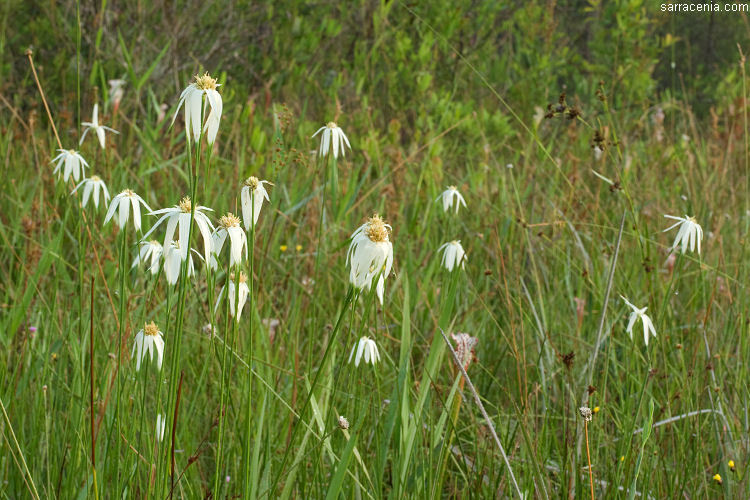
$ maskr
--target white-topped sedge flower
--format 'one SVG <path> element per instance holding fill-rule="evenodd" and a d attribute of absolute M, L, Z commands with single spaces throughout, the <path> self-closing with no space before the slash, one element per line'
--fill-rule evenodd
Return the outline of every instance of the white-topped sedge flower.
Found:
<path fill-rule="evenodd" d="M 85 177 L 85 172 L 84 170 L 88 165 L 84 158 L 75 150 L 71 150 L 57 149 L 61 153 L 53 159 L 52 163 L 56 163 L 53 174 L 58 174 L 63 166 L 62 171 L 62 178 L 65 183 L 71 176 L 75 182 L 78 182 L 81 177 Z"/>
<path fill-rule="evenodd" d="M 113 105 L 113 112 L 116 114 L 124 94 L 124 87 L 127 82 L 123 79 L 108 79 L 109 89 L 108 94 L 110 101 Z"/>
<path fill-rule="evenodd" d="M 157 274 L 159 267 L 159 263 L 163 250 L 162 244 L 155 240 L 151 240 L 149 241 L 144 241 L 140 242 L 140 249 L 133 262 L 131 267 L 139 266 L 140 264 L 148 262 L 148 268 L 152 275 Z"/>
<path fill-rule="evenodd" d="M 269 181 L 261 180 L 253 176 L 249 176 L 244 182 L 241 191 L 241 199 L 242 215 L 244 222 L 245 229 L 248 231 L 256 225 L 262 208 L 263 200 L 270 201 L 268 193 L 263 184 L 271 184 Z"/>
<path fill-rule="evenodd" d="M 173 124 L 180 109 L 184 105 L 185 124 L 187 141 L 190 142 L 191 131 L 194 142 L 200 139 L 202 125 L 206 135 L 209 146 L 213 144 L 217 135 L 223 107 L 222 97 L 216 89 L 220 86 L 207 72 L 202 75 L 195 75 L 194 81 L 187 86 L 180 95 L 180 100 L 171 124 Z M 203 125 L 205 107 L 210 107 L 209 115 L 205 119 L 205 125 Z M 203 100 L 204 95 L 206 96 L 206 104 Z"/>
<path fill-rule="evenodd" d="M 215 307 L 215 311 L 217 311 L 226 290 L 228 290 L 227 300 L 229 301 L 230 315 L 235 318 L 238 323 L 239 321 L 245 304 L 249 295 L 249 288 L 247 284 L 247 275 L 240 271 L 239 278 L 239 285 L 238 287 L 235 273 L 230 273 L 226 282 L 219 293 Z M 235 295 L 239 289 L 239 296 Z M 235 301 L 237 307 L 235 312 Z"/>
<path fill-rule="evenodd" d="M 621 297 L 632 310 L 629 319 L 626 331 L 632 340 L 632 331 L 636 320 L 641 319 L 643 324 L 644 336 L 644 341 L 646 345 L 648 345 L 649 339 L 649 332 L 652 336 L 656 337 L 655 329 L 651 318 L 645 314 L 647 307 L 639 308 L 634 305 L 621 295 Z"/>
<path fill-rule="evenodd" d="M 345 145 L 351 149 L 351 147 L 347 137 L 341 128 L 335 122 L 328 122 L 327 124 L 316 131 L 312 138 L 322 132 L 319 154 L 324 157 L 328 154 L 329 148 L 333 152 L 334 158 L 338 158 L 339 152 L 343 158 L 345 155 Z"/>
<path fill-rule="evenodd" d="M 163 440 L 165 428 L 166 420 L 165 416 L 161 414 L 157 415 L 155 430 L 156 438 L 160 443 Z"/>
<path fill-rule="evenodd" d="M 132 205 L 133 217 L 133 221 L 136 231 L 140 231 L 141 225 L 141 214 L 140 205 L 142 204 L 147 211 L 151 210 L 145 201 L 138 195 L 130 189 L 125 189 L 113 198 L 110 204 L 105 219 L 104 224 L 105 226 L 118 210 L 118 216 L 115 221 L 122 230 L 129 219 L 130 208 Z"/>
<path fill-rule="evenodd" d="M 386 223 L 376 214 L 361 226 L 352 234 L 346 262 L 350 267 L 350 283 L 359 290 L 366 288 L 368 291 L 371 287 L 373 278 L 378 278 L 376 290 L 379 301 L 383 304 L 384 284 L 385 279 L 390 273 L 393 261 L 393 249 L 392 244 L 389 240 L 389 231 L 392 227 Z"/>
<path fill-rule="evenodd" d="M 86 127 L 81 137 L 79 144 L 82 144 L 87 134 L 90 130 L 95 132 L 101 147 L 103 150 L 105 147 L 105 131 L 111 132 L 119 135 L 119 132 L 109 127 L 99 124 L 98 117 L 98 104 L 94 104 L 91 122 L 82 122 L 82 126 Z"/>
<path fill-rule="evenodd" d="M 157 356 L 157 369 L 161 370 L 163 358 L 164 344 L 163 335 L 153 321 L 144 326 L 135 336 L 133 350 L 131 356 L 134 356 L 136 360 L 136 371 L 140 371 L 141 363 L 148 353 L 151 361 L 153 361 L 154 350 L 156 350 Z"/>
<path fill-rule="evenodd" d="M 362 336 L 352 349 L 347 363 L 351 363 L 353 358 L 354 358 L 355 367 L 358 367 L 363 357 L 365 362 L 374 365 L 380 360 L 379 352 L 375 341 L 366 336 Z M 356 351 L 356 357 L 355 354 L 355 349 Z"/>
<path fill-rule="evenodd" d="M 475 358 L 475 348 L 478 343 L 478 339 L 477 338 L 466 333 L 451 333 L 452 338 L 456 344 L 455 350 L 458 358 L 465 370 L 468 370 L 468 367 Z"/>
<path fill-rule="evenodd" d="M 689 246 L 690 251 L 695 251 L 697 242 L 697 251 L 700 255 L 701 249 L 701 242 L 703 235 L 703 230 L 694 217 L 686 216 L 684 218 L 667 215 L 663 217 L 678 221 L 662 232 L 665 232 L 679 226 L 679 230 L 676 236 L 673 244 L 671 250 L 675 250 L 679 246 L 682 253 L 685 253 Z"/>
<path fill-rule="evenodd" d="M 446 190 L 442 192 L 438 198 L 434 201 L 442 201 L 443 210 L 446 212 L 455 205 L 455 213 L 458 213 L 460 205 L 466 206 L 465 200 L 458 190 L 456 186 L 448 186 Z"/>
<path fill-rule="evenodd" d="M 168 283 L 171 285 L 175 285 L 179 279 L 182 263 L 188 258 L 187 277 L 192 277 L 195 273 L 194 263 L 192 255 L 186 251 L 186 247 L 181 247 L 179 241 L 173 240 L 169 245 L 163 248 L 162 254 L 164 261 L 164 273 Z"/>
<path fill-rule="evenodd" d="M 444 244 L 439 247 L 438 252 L 442 251 L 443 253 L 441 264 L 450 272 L 455 268 L 460 266 L 463 270 L 467 258 L 464 250 L 459 240 L 454 240 Z"/>
<path fill-rule="evenodd" d="M 81 186 L 83 186 L 82 205 L 85 208 L 90 198 L 92 198 L 96 209 L 98 209 L 100 195 L 103 196 L 104 204 L 108 203 L 110 196 L 106 185 L 102 179 L 95 175 L 92 176 L 81 181 L 71 193 L 72 196 Z M 91 196 L 93 193 L 93 199 Z"/>
<path fill-rule="evenodd" d="M 178 204 L 171 207 L 154 211 L 150 211 L 148 215 L 162 215 L 148 232 L 144 236 L 144 238 L 148 237 L 162 222 L 167 221 L 167 225 L 164 243 L 165 248 L 173 239 L 175 231 L 179 225 L 179 244 L 181 249 L 187 249 L 190 227 L 192 204 L 191 199 L 186 196 Z M 202 236 L 204 245 L 204 256 L 206 260 L 210 259 L 210 254 L 212 245 L 211 234 L 214 230 L 212 223 L 203 211 L 213 211 L 209 207 L 197 205 L 194 210 L 194 220 Z"/>
<path fill-rule="evenodd" d="M 243 248 L 245 260 L 247 259 L 248 249 L 248 245 L 246 233 L 240 226 L 240 219 L 229 212 L 221 217 L 212 237 L 212 257 L 220 254 L 226 240 L 229 236 L 230 244 L 230 267 L 240 263 L 243 255 Z"/>

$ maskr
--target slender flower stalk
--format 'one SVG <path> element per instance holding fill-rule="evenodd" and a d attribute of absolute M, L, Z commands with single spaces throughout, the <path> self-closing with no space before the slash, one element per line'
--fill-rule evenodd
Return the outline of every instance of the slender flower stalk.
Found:
<path fill-rule="evenodd" d="M 82 126 L 86 127 L 81 137 L 79 144 L 82 144 L 88 132 L 93 131 L 96 135 L 102 149 L 105 149 L 105 132 L 110 132 L 115 134 L 119 134 L 119 132 L 109 127 L 99 124 L 98 117 L 98 104 L 94 104 L 91 122 L 82 122 Z"/>

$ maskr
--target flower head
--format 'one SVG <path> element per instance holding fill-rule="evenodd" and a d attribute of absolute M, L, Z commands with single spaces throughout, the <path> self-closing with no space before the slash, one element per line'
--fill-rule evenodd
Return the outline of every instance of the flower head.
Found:
<path fill-rule="evenodd" d="M 697 250 L 700 255 L 701 249 L 701 242 L 703 235 L 703 230 L 694 217 L 686 216 L 684 218 L 667 215 L 663 216 L 667 218 L 678 221 L 662 232 L 665 232 L 679 226 L 679 230 L 676 236 L 673 244 L 671 250 L 675 249 L 679 246 L 682 253 L 685 253 L 689 245 L 690 251 L 694 251 L 697 243 Z"/>
<path fill-rule="evenodd" d="M 243 248 L 245 258 L 247 258 L 248 247 L 246 234 L 240 226 L 240 219 L 232 214 L 228 213 L 219 219 L 219 223 L 212 236 L 212 251 L 214 255 L 219 255 L 228 236 L 230 241 L 230 266 L 239 265 L 243 255 Z"/>
<path fill-rule="evenodd" d="M 113 103 L 113 110 L 115 114 L 119 107 L 121 101 L 124 94 L 124 87 L 127 82 L 123 79 L 108 79 L 109 89 L 108 93 L 110 101 Z"/>
<path fill-rule="evenodd" d="M 455 268 L 460 266 L 462 270 L 467 259 L 465 252 L 459 240 L 455 240 L 450 242 L 446 243 L 439 247 L 438 251 L 443 251 L 443 255 L 441 263 L 450 273 Z"/>
<path fill-rule="evenodd" d="M 141 363 L 148 353 L 151 361 L 153 361 L 154 349 L 157 353 L 157 368 L 161 370 L 163 358 L 164 342 L 162 335 L 163 335 L 154 322 L 150 322 L 136 334 L 133 349 L 131 356 L 135 356 L 136 362 L 136 371 L 140 370 Z"/>
<path fill-rule="evenodd" d="M 82 126 L 86 127 L 81 137 L 79 144 L 82 144 L 88 132 L 91 130 L 95 132 L 98 138 L 101 148 L 105 149 L 105 130 L 119 135 L 119 132 L 111 128 L 99 124 L 98 117 L 98 104 L 94 104 L 91 122 L 82 122 Z"/>
<path fill-rule="evenodd" d="M 83 187 L 82 206 L 85 208 L 93 193 L 93 201 L 96 209 L 98 209 L 100 195 L 104 198 L 104 203 L 108 202 L 110 198 L 106 185 L 102 179 L 95 175 L 92 176 L 81 181 L 71 193 L 71 195 L 77 191 L 82 185 Z"/>
<path fill-rule="evenodd" d="M 85 177 L 84 168 L 89 166 L 85 160 L 79 153 L 74 150 L 69 150 L 57 149 L 61 153 L 53 159 L 52 163 L 56 163 L 53 173 L 58 174 L 62 170 L 62 178 L 65 183 L 71 176 L 76 183 L 81 177 Z"/>
<path fill-rule="evenodd" d="M 458 358 L 462 365 L 464 370 L 468 370 L 469 365 L 475 359 L 475 347 L 478 343 L 478 339 L 466 333 L 461 333 L 453 334 L 450 335 L 456 344 L 455 350 Z"/>
<path fill-rule="evenodd" d="M 348 420 L 343 416 L 339 416 L 338 419 L 338 424 L 340 429 L 345 430 L 349 429 L 350 425 Z"/>
<path fill-rule="evenodd" d="M 223 107 L 222 98 L 216 89 L 220 86 L 207 72 L 202 75 L 195 75 L 194 82 L 190 83 L 182 92 L 178 106 L 172 121 L 173 124 L 180 109 L 184 103 L 185 125 L 188 130 L 186 137 L 189 143 L 191 135 L 196 142 L 200 139 L 202 125 L 209 144 L 213 144 L 217 135 Z M 204 94 L 210 111 L 207 117 L 202 116 L 206 107 L 203 101 Z M 205 125 L 202 124 L 205 118 Z"/>
<path fill-rule="evenodd" d="M 648 345 L 649 339 L 649 333 L 656 338 L 656 333 L 651 318 L 645 314 L 647 307 L 642 308 L 638 308 L 631 303 L 624 297 L 621 294 L 621 297 L 632 310 L 629 319 L 628 325 L 626 330 L 632 341 L 632 333 L 633 327 L 637 319 L 641 319 L 643 324 L 644 334 L 644 341 L 646 345 Z"/>
<path fill-rule="evenodd" d="M 455 205 L 455 213 L 458 213 L 460 205 L 466 207 L 466 203 L 463 197 L 459 192 L 455 186 L 448 186 L 446 190 L 441 193 L 439 197 L 434 201 L 442 200 L 443 209 L 445 213 L 446 212 Z"/>
<path fill-rule="evenodd" d="M 351 242 L 347 254 L 347 263 L 350 267 L 350 283 L 357 289 L 371 289 L 373 278 L 378 278 L 376 290 L 380 303 L 383 304 L 384 283 L 386 278 L 390 273 L 393 261 L 393 249 L 392 244 L 389 240 L 389 231 L 392 227 L 385 223 L 381 217 L 376 214 L 356 230 L 351 237 Z"/>
<path fill-rule="evenodd" d="M 148 268 L 152 275 L 158 274 L 159 266 L 159 260 L 162 255 L 163 249 L 162 244 L 155 240 L 148 241 L 144 241 L 140 242 L 140 249 L 133 262 L 131 267 L 135 267 L 149 261 Z"/>
<path fill-rule="evenodd" d="M 212 209 L 199 205 L 193 208 L 192 203 L 189 197 L 185 197 L 177 204 L 172 207 L 149 212 L 149 215 L 162 215 L 148 232 L 143 237 L 147 237 L 166 220 L 167 225 L 164 243 L 165 248 L 173 239 L 175 231 L 179 225 L 179 247 L 186 251 L 187 250 L 191 218 L 192 216 L 202 236 L 204 245 L 204 259 L 209 260 L 212 246 L 211 234 L 214 228 L 204 211 L 212 211 Z"/>
<path fill-rule="evenodd" d="M 182 247 L 178 240 L 172 240 L 167 246 L 163 247 L 164 269 L 164 273 L 168 283 L 171 285 L 175 285 L 179 279 L 182 263 L 188 258 L 187 277 L 189 278 L 194 275 L 195 271 L 192 254 L 187 251 L 187 247 Z"/>
<path fill-rule="evenodd" d="M 331 149 L 335 158 L 337 158 L 340 152 L 343 158 L 345 155 L 345 145 L 351 149 L 351 147 L 347 137 L 341 128 L 335 122 L 329 122 L 313 134 L 313 138 L 322 131 L 319 153 L 323 157 L 328 154 L 329 149 Z"/>
<path fill-rule="evenodd" d="M 230 274 L 226 283 L 220 292 L 214 309 L 217 310 L 220 304 L 225 291 L 228 290 L 228 295 L 227 299 L 229 302 L 230 314 L 239 322 L 245 304 L 249 294 L 249 288 L 247 284 L 247 276 L 242 272 L 239 273 L 239 286 L 237 286 L 237 280 L 234 273 Z M 239 290 L 239 294 L 237 296 L 237 290 Z"/>
<path fill-rule="evenodd" d="M 141 225 L 141 214 L 140 205 L 142 204 L 145 209 L 149 211 L 151 210 L 145 201 L 138 195 L 130 189 L 126 189 L 113 198 L 109 206 L 104 222 L 105 226 L 117 210 L 118 216 L 116 220 L 118 226 L 122 229 L 128 221 L 130 209 L 132 206 L 133 216 L 133 221 L 136 231 L 140 231 Z"/>
<path fill-rule="evenodd" d="M 248 231 L 256 225 L 262 208 L 263 200 L 270 201 L 268 193 L 263 184 L 271 184 L 267 181 L 251 176 L 244 181 L 241 191 L 241 198 L 242 216 L 245 228 Z"/>
<path fill-rule="evenodd" d="M 354 358 L 355 367 L 358 367 L 364 354 L 365 363 L 369 363 L 374 365 L 381 359 L 375 341 L 366 336 L 362 336 L 359 340 L 357 344 L 352 348 L 348 362 L 351 363 L 353 358 Z M 355 349 L 356 351 L 356 357 L 355 354 Z"/>

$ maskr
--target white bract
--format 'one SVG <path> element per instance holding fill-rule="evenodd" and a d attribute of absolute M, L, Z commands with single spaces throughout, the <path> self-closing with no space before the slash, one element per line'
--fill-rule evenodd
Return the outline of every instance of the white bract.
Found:
<path fill-rule="evenodd" d="M 242 272 L 239 273 L 239 287 L 237 286 L 235 274 L 231 273 L 228 278 L 228 282 L 224 286 L 220 292 L 215 307 L 215 311 L 217 311 L 226 290 L 228 290 L 228 295 L 227 300 L 229 301 L 230 315 L 235 318 L 238 323 L 249 294 L 249 288 L 247 284 L 247 276 Z M 239 295 L 237 295 L 237 290 L 239 290 Z M 235 307 L 235 301 L 236 303 L 236 310 Z"/>
<path fill-rule="evenodd" d="M 247 238 L 246 234 L 240 226 L 240 219 L 230 213 L 228 213 L 219 219 L 219 223 L 212 237 L 212 252 L 211 259 L 214 259 L 214 255 L 219 255 L 228 236 L 230 243 L 230 267 L 236 264 L 240 264 L 243 254 L 243 248 L 245 258 L 247 258 L 248 246 Z"/>
<path fill-rule="evenodd" d="M 365 362 L 374 365 L 381 359 L 375 341 L 366 336 L 362 336 L 352 349 L 347 363 L 351 363 L 353 358 L 354 358 L 355 367 L 358 367 L 363 357 Z M 355 354 L 355 349 L 356 351 L 356 357 Z"/>
<path fill-rule="evenodd" d="M 442 200 L 443 209 L 445 213 L 446 212 L 455 205 L 455 213 L 458 213 L 460 205 L 466 207 L 466 203 L 462 195 L 458 191 L 456 186 L 448 186 L 446 190 L 441 193 L 439 197 L 434 201 Z"/>
<path fill-rule="evenodd" d="M 165 427 L 166 421 L 165 416 L 161 414 L 158 414 L 157 417 L 155 431 L 156 437 L 158 441 L 162 441 L 164 436 Z"/>
<path fill-rule="evenodd" d="M 131 267 L 135 267 L 148 262 L 148 268 L 152 275 L 155 275 L 159 269 L 159 261 L 162 255 L 163 249 L 162 244 L 155 240 L 147 241 L 142 241 L 140 244 L 140 249 L 138 254 L 134 260 Z"/>
<path fill-rule="evenodd" d="M 663 217 L 678 221 L 662 232 L 665 232 L 679 226 L 679 230 L 676 236 L 673 244 L 671 250 L 675 250 L 679 246 L 682 253 L 685 253 L 689 246 L 690 251 L 695 251 L 697 242 L 697 251 L 700 255 L 701 249 L 701 242 L 703 235 L 703 230 L 694 217 L 686 216 L 684 218 L 667 215 Z"/>
<path fill-rule="evenodd" d="M 339 152 L 343 158 L 345 155 L 345 145 L 351 149 L 351 147 L 347 137 L 341 128 L 334 122 L 329 122 L 313 134 L 313 138 L 322 131 L 319 153 L 323 157 L 328 154 L 329 149 L 333 151 L 334 158 L 338 158 Z"/>
<path fill-rule="evenodd" d="M 183 249 L 187 249 L 191 218 L 192 204 L 189 197 L 184 197 L 179 204 L 172 207 L 149 212 L 149 215 L 163 215 L 144 236 L 144 238 L 148 237 L 162 222 L 167 221 L 167 225 L 164 243 L 165 248 L 173 239 L 175 231 L 179 225 L 179 246 Z M 212 211 L 212 209 L 200 205 L 195 207 L 193 216 L 197 226 L 202 236 L 204 245 L 204 259 L 209 260 L 212 245 L 211 234 L 214 229 L 213 225 L 203 211 Z"/>
<path fill-rule="evenodd" d="M 69 150 L 57 149 L 61 153 L 53 159 L 52 163 L 57 162 L 53 173 L 58 174 L 63 166 L 62 171 L 62 177 L 64 182 L 67 182 L 71 176 L 76 183 L 81 177 L 85 177 L 84 168 L 89 166 L 85 160 L 79 153 L 74 150 Z"/>
<path fill-rule="evenodd" d="M 222 97 L 216 89 L 220 85 L 207 72 L 202 75 L 195 75 L 195 81 L 187 86 L 181 94 L 178 106 L 172 121 L 173 124 L 180 109 L 184 104 L 184 111 L 186 131 L 186 137 L 189 143 L 192 131 L 193 140 L 198 141 L 200 138 L 205 109 L 208 105 L 210 110 L 203 127 L 209 144 L 213 144 L 217 135 L 223 107 Z M 202 101 L 205 94 L 206 102 Z"/>
<path fill-rule="evenodd" d="M 82 205 L 85 208 L 90 198 L 93 199 L 94 204 L 96 209 L 98 209 L 100 195 L 103 196 L 105 205 L 109 201 L 110 196 L 105 183 L 102 179 L 95 175 L 85 179 L 80 183 L 79 183 L 71 193 L 72 196 L 79 188 L 83 186 Z M 93 193 L 93 198 L 91 197 Z"/>
<path fill-rule="evenodd" d="M 656 337 L 655 329 L 651 318 L 645 314 L 647 307 L 639 308 L 635 306 L 624 297 L 621 294 L 621 297 L 632 310 L 626 330 L 632 341 L 632 331 L 635 323 L 639 318 L 642 320 L 644 333 L 644 341 L 646 345 L 648 345 L 649 339 L 649 332 L 652 336 Z"/>
<path fill-rule="evenodd" d="M 269 196 L 263 184 L 271 184 L 267 181 L 262 181 L 253 176 L 245 180 L 241 193 L 241 199 L 242 215 L 244 222 L 245 229 L 248 231 L 256 225 L 262 208 L 263 200 L 270 201 Z"/>
<path fill-rule="evenodd" d="M 163 334 L 153 322 L 145 325 L 135 336 L 133 350 L 131 356 L 135 356 L 136 362 L 136 371 L 139 371 L 142 362 L 148 353 L 151 361 L 153 361 L 154 350 L 156 350 L 157 356 L 157 369 L 161 370 L 163 358 L 164 345 Z"/>
<path fill-rule="evenodd" d="M 182 262 L 188 259 L 187 277 L 189 278 L 193 276 L 195 272 L 192 254 L 187 253 L 187 247 L 182 247 L 177 240 L 173 240 L 169 245 L 164 247 L 162 252 L 164 260 L 164 271 L 167 282 L 171 285 L 175 285 L 179 279 Z"/>
<path fill-rule="evenodd" d="M 459 240 L 455 240 L 444 244 L 439 247 L 438 252 L 443 251 L 441 263 L 449 272 L 459 266 L 463 269 L 465 263 L 467 259 L 463 248 Z"/>
<path fill-rule="evenodd" d="M 140 231 L 141 225 L 141 216 L 140 203 L 146 210 L 150 211 L 150 208 L 142 198 L 130 189 L 126 189 L 114 197 L 110 204 L 105 219 L 104 224 L 105 226 L 118 210 L 118 216 L 115 221 L 122 230 L 128 220 L 131 206 L 133 213 L 133 221 L 136 231 Z"/>
<path fill-rule="evenodd" d="M 359 290 L 364 289 L 370 290 L 373 278 L 378 278 L 376 290 L 379 301 L 383 304 L 384 283 L 385 279 L 390 273 L 393 261 L 393 248 L 389 238 L 390 225 L 384 223 L 383 219 L 376 214 L 351 235 L 351 242 L 347 254 L 347 263 L 350 267 L 350 283 Z"/>
<path fill-rule="evenodd" d="M 103 150 L 105 147 L 105 130 L 119 135 L 119 132 L 107 126 L 100 125 L 98 121 L 98 104 L 94 104 L 92 118 L 92 122 L 82 122 L 82 126 L 86 127 L 81 137 L 79 144 L 82 144 L 88 132 L 91 130 L 95 132 L 101 147 Z"/>

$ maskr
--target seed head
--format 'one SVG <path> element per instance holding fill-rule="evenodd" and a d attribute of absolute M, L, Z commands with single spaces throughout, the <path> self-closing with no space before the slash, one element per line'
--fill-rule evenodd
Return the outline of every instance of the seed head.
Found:
<path fill-rule="evenodd" d="M 179 202 L 179 207 L 183 213 L 190 213 L 192 208 L 192 205 L 190 197 L 186 196 Z"/>
<path fill-rule="evenodd" d="M 346 430 L 348 429 L 350 425 L 348 420 L 343 416 L 339 416 L 338 419 L 338 424 L 341 430 Z"/>
<path fill-rule="evenodd" d="M 388 241 L 388 230 L 384 221 L 378 214 L 374 214 L 368 221 L 367 227 L 365 231 L 366 236 L 372 241 L 376 243 Z"/>
<path fill-rule="evenodd" d="M 156 324 L 153 321 L 144 325 L 144 333 L 147 335 L 153 336 L 157 336 L 159 331 L 159 330 Z"/>
<path fill-rule="evenodd" d="M 227 212 L 224 216 L 220 217 L 219 221 L 219 225 L 226 229 L 233 227 L 238 227 L 240 224 L 240 219 L 231 213 Z"/>
<path fill-rule="evenodd" d="M 338 127 L 336 123 L 332 121 L 330 122 L 328 122 L 326 126 L 330 129 L 334 129 Z"/>
<path fill-rule="evenodd" d="M 250 191 L 254 191 L 258 188 L 259 182 L 258 178 L 254 176 L 249 176 L 244 182 L 244 184 L 250 188 Z"/>
<path fill-rule="evenodd" d="M 93 182 L 97 182 L 101 181 L 100 177 L 96 175 L 92 175 L 89 179 Z"/>
<path fill-rule="evenodd" d="M 591 409 L 587 406 L 583 406 L 579 408 L 579 412 L 581 416 L 586 422 L 590 422 L 593 418 Z"/>
<path fill-rule="evenodd" d="M 195 85 L 198 89 L 203 90 L 216 89 L 217 85 L 216 79 L 212 78 L 207 72 L 202 75 L 196 74 L 195 77 Z"/>

